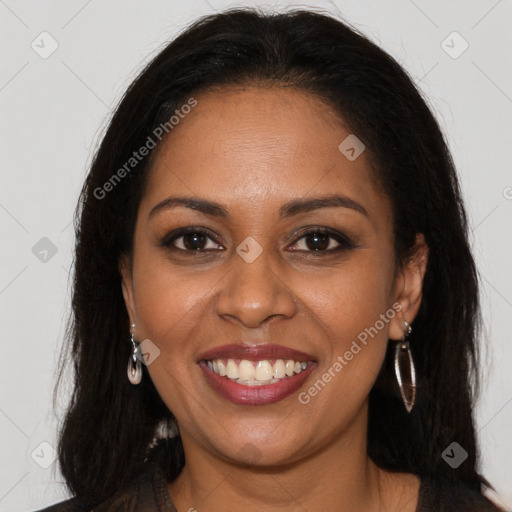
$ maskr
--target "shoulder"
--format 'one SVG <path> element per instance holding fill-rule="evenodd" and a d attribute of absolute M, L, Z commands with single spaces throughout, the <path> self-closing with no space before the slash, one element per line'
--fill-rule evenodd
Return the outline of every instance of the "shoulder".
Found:
<path fill-rule="evenodd" d="M 468 487 L 462 483 L 450 482 L 439 478 L 427 477 L 421 478 L 421 484 L 417 512 L 497 512 L 501 511 L 497 507 L 478 491 Z"/>
<path fill-rule="evenodd" d="M 115 494 L 115 495 L 99 504 L 92 506 L 88 506 L 75 497 L 52 505 L 48 507 L 34 512 L 130 512 L 138 510 L 138 500 L 144 497 L 135 492 L 129 490 L 125 490 Z"/>
<path fill-rule="evenodd" d="M 121 489 L 109 498 L 98 504 L 92 505 L 76 497 L 57 503 L 35 512 L 135 512 L 141 510 L 145 512 L 173 512 L 175 510 L 170 501 L 169 497 L 164 495 L 163 492 L 167 493 L 166 484 L 161 472 L 158 467 L 150 466 L 136 481 L 133 485 Z"/>
<path fill-rule="evenodd" d="M 43 509 L 40 509 L 34 512 L 84 512 L 89 509 L 77 499 L 79 498 L 71 498 L 57 503 L 56 503 Z"/>

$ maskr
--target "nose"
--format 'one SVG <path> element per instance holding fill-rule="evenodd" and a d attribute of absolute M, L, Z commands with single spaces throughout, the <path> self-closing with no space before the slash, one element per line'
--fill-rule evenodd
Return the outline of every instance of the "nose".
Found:
<path fill-rule="evenodd" d="M 226 277 L 217 298 L 216 307 L 218 315 L 227 319 L 235 320 L 249 328 L 255 328 L 259 327 L 272 318 L 290 318 L 295 314 L 297 305 L 291 288 L 285 283 L 283 278 L 278 274 L 279 270 L 271 268 L 269 258 L 265 257 L 266 250 L 254 261 L 250 263 L 246 262 L 237 254 L 233 255 L 233 267 Z"/>

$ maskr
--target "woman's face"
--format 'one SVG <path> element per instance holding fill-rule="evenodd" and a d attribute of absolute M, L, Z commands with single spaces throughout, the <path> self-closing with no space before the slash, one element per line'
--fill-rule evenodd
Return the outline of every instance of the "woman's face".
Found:
<path fill-rule="evenodd" d="M 365 438 L 367 398 L 383 361 L 388 338 L 400 339 L 404 315 L 409 322 L 417 311 L 406 295 L 407 275 L 395 266 L 391 205 L 372 175 L 365 152 L 350 139 L 340 146 L 350 134 L 328 106 L 313 95 L 290 89 L 247 87 L 197 94 L 197 106 L 177 124 L 158 151 L 138 213 L 132 267 L 123 266 L 123 291 L 131 321 L 136 324 L 136 340 L 150 339 L 145 350 L 154 353 L 147 368 L 161 397 L 177 418 L 185 449 L 197 448 L 207 454 L 231 460 L 269 465 L 296 461 L 340 439 L 351 439 L 356 443 Z M 194 199 L 188 205 L 171 198 Z"/>

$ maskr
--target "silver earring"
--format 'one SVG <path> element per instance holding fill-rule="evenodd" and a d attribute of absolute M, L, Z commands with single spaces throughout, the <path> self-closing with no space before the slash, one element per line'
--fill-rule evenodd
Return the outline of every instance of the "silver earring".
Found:
<path fill-rule="evenodd" d="M 127 371 L 128 379 L 132 385 L 137 385 L 141 382 L 142 376 L 142 365 L 140 359 L 140 346 L 138 342 L 134 340 L 134 334 L 135 324 L 131 324 L 131 330 L 130 341 L 132 345 L 132 352 L 130 355 L 128 362 Z"/>
<path fill-rule="evenodd" d="M 394 360 L 395 372 L 399 386 L 404 405 L 408 413 L 410 413 L 414 405 L 416 392 L 416 380 L 414 363 L 407 338 L 412 329 L 408 322 L 404 321 L 404 326 L 405 324 L 403 339 L 397 343 L 395 350 L 395 356 Z"/>

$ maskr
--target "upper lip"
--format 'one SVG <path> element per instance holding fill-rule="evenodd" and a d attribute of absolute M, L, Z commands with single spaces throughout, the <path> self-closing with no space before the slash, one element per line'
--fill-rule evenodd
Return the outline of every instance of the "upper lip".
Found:
<path fill-rule="evenodd" d="M 242 359 L 251 360 L 282 359 L 291 359 L 297 361 L 313 361 L 314 357 L 310 354 L 294 349 L 276 344 L 266 343 L 259 344 L 243 343 L 238 344 L 231 344 L 215 347 L 203 353 L 199 356 L 198 361 L 204 360 L 225 359 Z"/>

